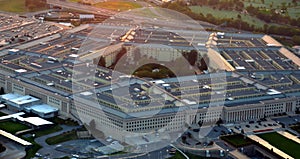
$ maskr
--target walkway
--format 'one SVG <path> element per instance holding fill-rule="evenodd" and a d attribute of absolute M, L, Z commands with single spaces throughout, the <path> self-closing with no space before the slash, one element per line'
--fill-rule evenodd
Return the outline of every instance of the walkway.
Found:
<path fill-rule="evenodd" d="M 277 133 L 281 134 L 283 136 L 296 142 L 299 144 L 300 144 L 300 139 L 298 137 L 291 134 L 285 131 L 278 131 Z"/>

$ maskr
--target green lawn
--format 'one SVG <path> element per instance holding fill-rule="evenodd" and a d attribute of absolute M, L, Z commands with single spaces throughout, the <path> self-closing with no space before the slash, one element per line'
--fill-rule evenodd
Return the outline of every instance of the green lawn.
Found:
<path fill-rule="evenodd" d="M 47 144 L 52 145 L 61 143 L 67 141 L 79 139 L 78 138 L 75 130 L 68 132 L 55 136 L 51 137 L 47 139 L 46 140 Z"/>
<path fill-rule="evenodd" d="M 241 15 L 241 19 L 246 22 L 250 25 L 254 25 L 257 28 L 262 28 L 264 24 L 266 24 L 265 22 L 257 18 L 253 17 L 249 15 L 241 14 L 240 12 L 236 11 L 218 10 L 208 6 L 191 6 L 190 9 L 195 13 L 201 13 L 206 16 L 208 14 L 210 14 L 219 19 L 220 18 L 230 18 L 237 19 L 237 16 L 240 15 Z"/>
<path fill-rule="evenodd" d="M 241 147 L 252 144 L 252 140 L 251 140 L 248 138 L 244 138 L 244 136 L 240 134 L 234 134 L 236 135 L 222 136 L 221 139 L 227 142 L 235 147 Z"/>
<path fill-rule="evenodd" d="M 292 140 L 289 139 L 275 132 L 273 132 L 271 133 L 259 134 L 258 136 L 263 139 L 270 143 L 272 145 L 286 153 L 291 156 L 295 158 L 300 158 L 300 144 L 297 143 Z"/>
<path fill-rule="evenodd" d="M 10 133 L 14 134 L 19 131 L 29 129 L 30 127 L 26 125 L 21 124 L 13 121 L 3 121 L 5 122 L 0 122 L 0 129 Z"/>
<path fill-rule="evenodd" d="M 105 2 L 101 2 L 93 5 L 96 7 L 103 8 L 116 11 L 126 11 L 130 9 L 132 9 L 141 8 L 142 6 L 140 4 L 132 2 L 126 1 L 109 1 Z"/>
<path fill-rule="evenodd" d="M 50 134 L 56 132 L 60 131 L 61 130 L 63 129 L 58 125 L 54 125 L 56 126 L 50 126 L 45 129 L 37 130 L 30 133 L 35 134 L 36 139 L 38 137 L 39 137 Z"/>

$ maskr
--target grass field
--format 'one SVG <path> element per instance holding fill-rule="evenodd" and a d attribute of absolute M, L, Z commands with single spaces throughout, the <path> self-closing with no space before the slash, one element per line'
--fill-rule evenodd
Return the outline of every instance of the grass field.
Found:
<path fill-rule="evenodd" d="M 5 122 L 0 122 L 0 129 L 10 133 L 14 134 L 19 131 L 29 129 L 30 127 L 16 122 L 10 121 L 3 121 Z"/>
<path fill-rule="evenodd" d="M 286 153 L 291 156 L 295 158 L 300 158 L 300 144 L 297 143 L 275 132 L 273 132 L 271 133 L 259 134 L 258 136 L 263 139 L 270 143 L 272 145 Z"/>
<path fill-rule="evenodd" d="M 35 9 L 30 10 L 27 8 L 26 8 L 25 4 L 25 0 L 0 0 L 0 11 L 10 12 L 19 13 L 23 13 L 31 11 L 37 11 L 42 10 L 47 8 L 44 7 L 32 7 Z"/>
<path fill-rule="evenodd" d="M 77 131 L 72 130 L 74 131 L 67 132 L 56 136 L 51 137 L 47 139 L 46 140 L 47 144 L 52 145 L 60 143 L 67 141 L 78 139 L 76 132 Z"/>
<path fill-rule="evenodd" d="M 257 0 L 249 2 L 247 1 L 249 0 L 244 0 L 244 4 L 246 8 L 248 6 L 251 4 L 255 7 L 265 7 L 267 9 L 273 8 L 274 9 L 281 8 L 283 2 L 287 6 L 288 10 L 288 13 L 290 17 L 295 18 L 299 18 L 300 16 L 300 10 L 299 12 L 300 6 L 300 2 L 297 3 L 297 6 L 295 6 L 292 2 L 292 0 L 284 0 L 286 1 L 278 0 L 264 0 L 264 2 L 263 4 L 261 0 Z M 290 3 L 290 7 L 289 5 Z"/>
<path fill-rule="evenodd" d="M 191 10 L 196 13 L 201 13 L 206 16 L 208 14 L 210 14 L 217 18 L 230 18 L 237 19 L 237 17 L 239 14 L 241 15 L 241 19 L 251 25 L 253 25 L 257 28 L 262 28 L 264 24 L 266 24 L 265 22 L 257 18 L 253 17 L 252 17 L 249 15 L 241 14 L 237 11 L 233 11 L 221 10 L 214 9 L 208 6 L 190 6 Z"/>
<path fill-rule="evenodd" d="M 82 0 L 67 0 L 70 2 L 80 2 Z"/>
<path fill-rule="evenodd" d="M 132 9 L 141 8 L 142 6 L 140 4 L 132 2 L 126 1 L 109 1 L 105 2 L 101 2 L 93 5 L 96 7 L 103 8 L 116 11 L 126 11 L 130 9 Z"/>
<path fill-rule="evenodd" d="M 235 134 L 237 135 L 222 136 L 221 139 L 236 147 L 240 147 L 252 144 L 252 140 L 251 140 L 248 138 L 244 138 L 244 136 L 240 134 Z"/>
<path fill-rule="evenodd" d="M 25 4 L 25 0 L 0 0 L 0 9 L 1 11 L 12 12 L 20 13 L 21 12 L 25 12 L 26 10 Z"/>

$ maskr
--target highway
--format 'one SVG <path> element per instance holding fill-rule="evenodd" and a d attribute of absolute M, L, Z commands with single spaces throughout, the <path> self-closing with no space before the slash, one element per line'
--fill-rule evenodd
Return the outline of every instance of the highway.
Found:
<path fill-rule="evenodd" d="M 47 3 L 51 5 L 58 6 L 64 8 L 72 9 L 77 10 L 83 11 L 88 13 L 97 14 L 108 16 L 112 16 L 118 13 L 110 10 L 109 10 L 101 8 L 94 7 L 90 5 L 86 5 L 78 3 L 64 1 L 58 0 L 47 0 Z"/>

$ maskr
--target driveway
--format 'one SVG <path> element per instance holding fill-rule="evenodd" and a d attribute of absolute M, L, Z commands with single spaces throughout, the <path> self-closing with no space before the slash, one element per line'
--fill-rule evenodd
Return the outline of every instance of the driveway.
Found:
<path fill-rule="evenodd" d="M 36 138 L 35 141 L 37 143 L 43 147 L 37 152 L 44 156 L 45 155 L 46 155 L 50 158 L 58 158 L 66 156 L 68 156 L 71 154 L 62 153 L 64 152 L 57 151 L 54 149 L 58 146 L 56 145 L 48 145 L 45 140 L 50 137 L 56 136 L 65 132 L 67 132 L 80 127 L 81 126 L 70 126 L 62 125 L 60 126 L 64 129 L 63 130 L 50 134 Z M 50 155 L 47 155 L 48 154 Z"/>

